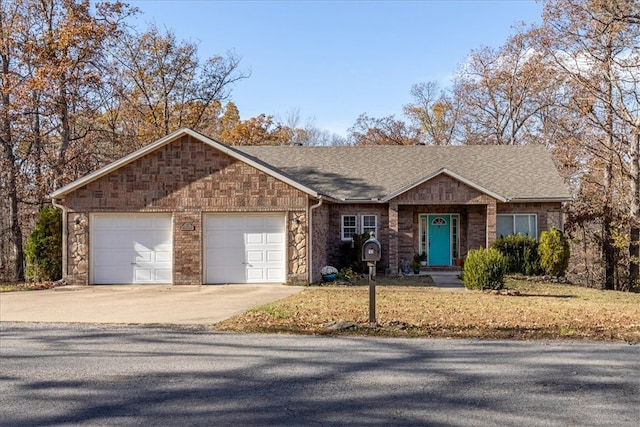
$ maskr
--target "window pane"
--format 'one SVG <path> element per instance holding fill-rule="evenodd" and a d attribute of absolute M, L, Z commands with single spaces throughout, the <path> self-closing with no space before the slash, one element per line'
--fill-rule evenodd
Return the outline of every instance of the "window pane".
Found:
<path fill-rule="evenodd" d="M 363 215 L 362 218 L 363 223 L 363 227 L 368 228 L 375 228 L 376 224 L 376 217 L 373 215 Z"/>
<path fill-rule="evenodd" d="M 535 237 L 535 225 L 533 219 L 536 217 L 533 215 L 517 215 L 515 218 L 515 233 L 524 235 L 530 237 Z"/>
<path fill-rule="evenodd" d="M 362 232 L 365 233 L 372 233 L 374 237 L 377 235 L 377 217 L 374 215 L 363 215 L 362 218 Z"/>
<path fill-rule="evenodd" d="M 497 236 L 505 236 L 513 234 L 513 215 L 497 215 Z"/>
<path fill-rule="evenodd" d="M 351 215 L 342 217 L 342 240 L 351 240 L 356 232 L 356 217 Z"/>

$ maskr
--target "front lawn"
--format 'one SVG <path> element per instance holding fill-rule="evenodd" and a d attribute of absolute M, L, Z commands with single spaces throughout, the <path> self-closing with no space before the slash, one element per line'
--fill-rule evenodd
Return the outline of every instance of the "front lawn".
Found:
<path fill-rule="evenodd" d="M 376 299 L 376 313 L 377 325 L 368 325 L 369 312 L 368 287 L 317 287 L 306 289 L 301 293 L 273 303 L 262 306 L 214 325 L 215 330 L 250 332 L 279 332 L 313 334 L 337 334 L 426 337 L 518 339 L 574 339 L 640 342 L 640 294 L 596 290 L 569 285 L 538 283 L 511 280 L 506 283 L 509 288 L 518 290 L 521 295 L 499 295 L 477 291 L 449 292 L 430 287 L 418 286 L 377 286 Z"/>

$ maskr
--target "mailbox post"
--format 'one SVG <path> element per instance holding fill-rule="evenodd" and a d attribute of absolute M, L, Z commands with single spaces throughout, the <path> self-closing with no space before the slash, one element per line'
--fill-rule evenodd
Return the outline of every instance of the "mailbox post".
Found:
<path fill-rule="evenodd" d="M 376 264 L 381 258 L 381 246 L 378 240 L 371 236 L 368 240 L 364 242 L 362 249 L 362 261 L 366 261 L 369 268 L 369 275 L 368 279 L 369 285 L 369 323 L 376 323 L 375 303 L 375 280 Z"/>

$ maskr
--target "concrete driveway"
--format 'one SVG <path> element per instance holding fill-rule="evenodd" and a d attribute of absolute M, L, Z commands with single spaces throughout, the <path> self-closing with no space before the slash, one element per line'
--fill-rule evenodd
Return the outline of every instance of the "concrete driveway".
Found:
<path fill-rule="evenodd" d="M 59 287 L 48 290 L 0 293 L 0 322 L 48 322 L 81 323 L 138 324 L 191 324 L 198 325 L 215 323 L 258 306 L 301 292 L 304 288 L 280 285 L 244 285 L 179 286 L 164 286 L 152 285 L 130 286 L 105 286 Z"/>

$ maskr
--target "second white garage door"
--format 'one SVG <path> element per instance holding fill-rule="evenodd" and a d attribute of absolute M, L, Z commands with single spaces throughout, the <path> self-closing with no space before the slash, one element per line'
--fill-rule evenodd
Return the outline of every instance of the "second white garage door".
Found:
<path fill-rule="evenodd" d="M 205 220 L 205 281 L 210 284 L 221 283 L 285 283 L 285 264 L 286 260 L 285 233 L 285 216 L 282 212 L 277 214 L 209 214 Z"/>

